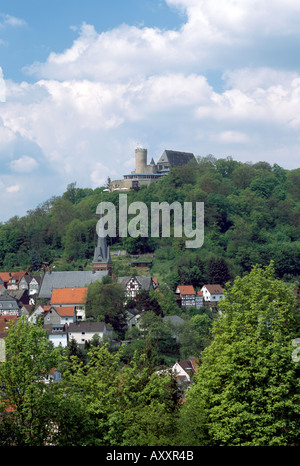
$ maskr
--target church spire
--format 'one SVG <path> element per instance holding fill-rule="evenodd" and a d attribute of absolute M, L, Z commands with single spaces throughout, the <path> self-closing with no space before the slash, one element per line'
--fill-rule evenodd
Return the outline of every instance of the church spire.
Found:
<path fill-rule="evenodd" d="M 92 263 L 93 265 L 93 270 L 97 271 L 102 270 L 108 270 L 108 272 L 111 276 L 112 270 L 112 262 L 110 254 L 109 247 L 107 246 L 107 242 L 105 232 L 103 226 L 101 228 L 97 228 L 97 232 L 98 236 L 97 245 L 94 252 L 94 258 Z M 100 221 L 103 216 L 103 212 L 101 209 L 100 216 Z"/>

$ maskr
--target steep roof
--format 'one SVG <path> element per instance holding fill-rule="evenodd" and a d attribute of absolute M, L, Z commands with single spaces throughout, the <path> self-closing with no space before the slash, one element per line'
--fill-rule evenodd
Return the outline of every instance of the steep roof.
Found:
<path fill-rule="evenodd" d="M 135 277 L 129 276 L 125 276 L 123 277 L 119 277 L 118 279 L 118 283 L 125 289 L 127 284 L 131 279 L 135 279 L 140 285 L 140 287 L 141 289 L 149 291 L 153 286 L 152 279 L 152 277 L 146 276 L 133 276 Z"/>
<path fill-rule="evenodd" d="M 192 153 L 177 151 L 169 150 L 165 150 L 161 156 L 157 164 L 164 163 L 169 163 L 172 167 L 175 166 L 181 166 L 187 164 L 187 163 L 195 158 L 194 154 Z"/>
<path fill-rule="evenodd" d="M 83 287 L 85 288 L 70 288 L 54 289 L 52 293 L 51 302 L 52 305 L 69 304 L 84 304 L 86 301 L 88 287 Z"/>
<path fill-rule="evenodd" d="M 73 317 L 75 310 L 75 306 L 60 306 L 62 307 L 56 306 L 58 307 L 52 306 L 47 306 L 48 309 L 46 311 L 46 308 L 44 313 L 46 316 L 50 310 L 54 310 L 60 317 Z"/>
<path fill-rule="evenodd" d="M 1 296 L 0 297 L 1 310 L 19 310 L 19 306 L 16 300 L 12 297 L 6 294 Z"/>
<path fill-rule="evenodd" d="M 39 294 L 39 298 L 46 298 L 50 299 L 52 294 L 52 290 L 56 288 L 77 288 L 84 287 L 97 280 L 101 281 L 103 277 L 109 273 L 106 271 L 63 271 L 61 272 L 46 272 L 43 278 Z"/>
<path fill-rule="evenodd" d="M 191 285 L 180 285 L 176 288 L 178 288 L 181 295 L 195 295 L 196 293 L 194 287 Z"/>
<path fill-rule="evenodd" d="M 0 272 L 0 278 L 2 279 L 3 283 L 7 284 L 10 283 L 12 278 L 14 278 L 18 284 L 20 280 L 21 280 L 23 276 L 27 275 L 27 272 Z"/>
<path fill-rule="evenodd" d="M 65 306 L 67 307 L 61 306 L 63 307 L 59 307 L 55 308 L 58 313 L 61 317 L 71 317 L 73 316 L 75 311 L 75 307 L 73 306 Z"/>
<path fill-rule="evenodd" d="M 224 294 L 224 292 L 222 288 L 219 284 L 205 284 L 207 285 L 202 285 L 208 290 L 210 294 Z"/>
<path fill-rule="evenodd" d="M 186 371 L 189 371 L 190 374 L 194 374 L 195 373 L 197 369 L 197 366 L 196 359 L 192 357 L 191 358 L 179 361 L 177 361 L 180 366 Z"/>

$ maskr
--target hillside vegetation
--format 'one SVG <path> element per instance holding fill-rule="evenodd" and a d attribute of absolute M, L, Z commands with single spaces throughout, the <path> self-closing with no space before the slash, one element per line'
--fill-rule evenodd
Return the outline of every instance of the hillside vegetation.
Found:
<path fill-rule="evenodd" d="M 167 176 L 146 188 L 128 192 L 128 205 L 135 201 L 143 201 L 149 208 L 152 201 L 183 202 L 204 202 L 205 210 L 204 216 L 205 228 L 204 246 L 197 249 L 185 249 L 185 238 L 149 238 L 107 238 L 112 250 L 126 249 L 129 254 L 141 254 L 150 253 L 155 256 L 150 274 L 163 279 L 173 288 L 179 283 L 183 284 L 190 283 L 196 286 L 205 282 L 217 282 L 222 284 L 238 275 L 248 273 L 255 264 L 266 265 L 273 261 L 276 276 L 288 282 L 293 281 L 300 276 L 300 169 L 287 170 L 274 163 L 273 167 L 268 162 L 242 163 L 229 158 L 221 159 L 208 156 L 180 168 L 173 168 Z M 14 217 L 0 226 L 0 270 L 39 270 L 42 263 L 48 263 L 57 270 L 90 269 L 97 238 L 96 225 L 98 218 L 96 211 L 97 205 L 103 200 L 113 202 L 118 212 L 119 192 L 104 192 L 104 186 L 94 189 L 77 187 L 73 182 L 62 195 L 58 195 L 39 205 L 22 217 Z M 130 272 L 129 261 L 113 255 L 115 274 L 126 274 Z"/>

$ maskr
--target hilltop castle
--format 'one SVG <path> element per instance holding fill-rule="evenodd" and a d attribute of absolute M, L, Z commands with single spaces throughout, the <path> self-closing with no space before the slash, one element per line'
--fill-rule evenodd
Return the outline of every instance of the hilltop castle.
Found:
<path fill-rule="evenodd" d="M 181 166 L 186 164 L 195 158 L 194 154 L 190 153 L 170 150 L 165 150 L 156 165 L 152 157 L 149 166 L 147 163 L 147 149 L 141 148 L 137 148 L 135 151 L 135 170 L 129 174 L 125 175 L 123 180 L 115 180 L 111 182 L 109 187 L 110 191 L 122 190 L 137 189 L 142 186 L 147 186 L 152 182 L 156 182 L 161 177 L 166 175 L 172 167 Z"/>

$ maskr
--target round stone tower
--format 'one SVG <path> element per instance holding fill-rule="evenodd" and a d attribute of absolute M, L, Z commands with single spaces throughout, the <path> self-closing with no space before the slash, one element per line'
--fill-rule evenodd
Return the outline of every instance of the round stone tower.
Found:
<path fill-rule="evenodd" d="M 147 149 L 140 148 L 136 148 L 138 149 L 135 149 L 135 154 L 136 166 L 135 173 L 145 173 L 147 168 Z"/>

